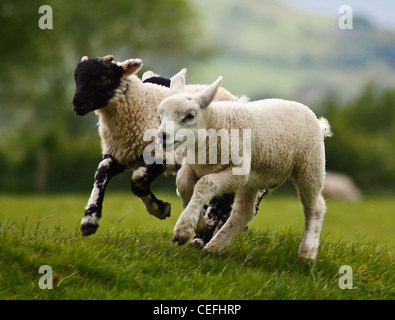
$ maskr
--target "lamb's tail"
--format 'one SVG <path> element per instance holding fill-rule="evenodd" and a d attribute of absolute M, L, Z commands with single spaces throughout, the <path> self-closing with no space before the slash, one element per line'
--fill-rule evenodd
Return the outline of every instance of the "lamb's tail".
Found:
<path fill-rule="evenodd" d="M 250 101 L 249 97 L 245 95 L 242 95 L 237 97 L 238 101 L 239 102 L 244 103 L 248 103 Z"/>
<path fill-rule="evenodd" d="M 327 119 L 322 117 L 318 119 L 320 127 L 321 127 L 323 135 L 324 138 L 333 136 L 330 125 Z"/>

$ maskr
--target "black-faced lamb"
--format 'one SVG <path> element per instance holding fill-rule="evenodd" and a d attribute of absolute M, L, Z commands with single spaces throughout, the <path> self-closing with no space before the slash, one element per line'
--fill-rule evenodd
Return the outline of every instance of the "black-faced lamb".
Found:
<path fill-rule="evenodd" d="M 329 124 L 325 118 L 318 119 L 308 107 L 296 102 L 277 99 L 268 99 L 247 103 L 228 101 L 212 102 L 221 82 L 221 77 L 201 93 L 195 94 L 184 92 L 184 75 L 179 75 L 172 79 L 171 88 L 173 94 L 162 101 L 158 109 L 161 120 L 159 134 L 167 138 L 162 143 L 175 148 L 182 145 L 185 149 L 195 151 L 195 157 L 186 157 L 178 173 L 176 182 L 184 209 L 174 228 L 174 240 L 182 244 L 192 237 L 196 228 L 203 205 L 213 197 L 224 193 L 235 192 L 236 197 L 230 217 L 225 224 L 203 249 L 210 253 L 218 253 L 227 248 L 236 235 L 245 228 L 254 215 L 254 206 L 260 189 L 270 190 L 277 189 L 289 176 L 293 179 L 297 188 L 305 217 L 305 232 L 299 248 L 299 258 L 316 260 L 321 228 L 326 207 L 324 199 L 321 194 L 325 176 L 325 157 L 324 138 L 332 135 Z M 198 162 L 199 150 L 207 151 L 204 147 L 207 141 L 201 139 L 202 133 L 215 132 L 229 133 L 228 140 L 218 139 L 218 147 L 213 149 L 218 160 L 217 163 Z M 182 140 L 181 130 L 184 134 L 191 132 L 192 139 Z M 230 151 L 231 156 L 225 157 L 229 162 L 223 162 L 221 156 Z M 225 140 L 230 144 L 222 149 Z M 238 160 L 241 153 L 243 162 Z"/>

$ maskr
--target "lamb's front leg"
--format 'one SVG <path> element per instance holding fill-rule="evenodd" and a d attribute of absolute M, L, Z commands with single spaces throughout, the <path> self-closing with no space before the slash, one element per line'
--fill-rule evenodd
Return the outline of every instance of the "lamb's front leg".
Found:
<path fill-rule="evenodd" d="M 125 167 L 119 164 L 114 158 L 109 155 L 105 155 L 103 159 L 99 164 L 95 175 L 93 188 L 89 199 L 87 204 L 85 208 L 85 215 L 81 221 L 81 231 L 84 236 L 90 235 L 96 232 L 96 231 L 99 226 L 98 221 L 101 217 L 102 211 L 102 205 L 104 197 L 105 189 L 108 183 L 115 175 L 119 174 L 125 170 Z"/>
<path fill-rule="evenodd" d="M 177 222 L 174 229 L 174 241 L 177 241 L 180 245 L 186 243 L 194 234 L 198 224 L 201 212 L 206 202 L 207 202 L 214 196 L 229 192 L 245 184 L 248 180 L 248 175 L 233 175 L 230 169 L 216 173 L 205 175 L 196 183 L 192 197 L 187 206 L 182 213 Z"/>

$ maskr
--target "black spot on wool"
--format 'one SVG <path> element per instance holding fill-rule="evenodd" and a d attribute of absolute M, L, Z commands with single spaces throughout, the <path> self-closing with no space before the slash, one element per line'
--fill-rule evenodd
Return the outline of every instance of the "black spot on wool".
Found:
<path fill-rule="evenodd" d="M 160 77 L 155 76 L 147 79 L 142 82 L 147 83 L 151 83 L 156 84 L 167 87 L 170 87 L 170 84 L 171 80 L 166 78 Z"/>

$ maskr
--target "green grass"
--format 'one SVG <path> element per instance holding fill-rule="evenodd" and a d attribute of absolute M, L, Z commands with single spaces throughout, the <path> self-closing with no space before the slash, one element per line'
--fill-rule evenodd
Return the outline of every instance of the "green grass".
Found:
<path fill-rule="evenodd" d="M 327 200 L 328 208 L 318 260 L 308 263 L 297 260 L 297 250 L 302 234 L 303 220 L 300 206 L 296 198 L 272 196 L 262 202 L 260 210 L 247 231 L 241 233 L 230 247 L 220 256 L 209 256 L 196 249 L 171 243 L 173 225 L 181 209 L 178 198 L 163 193 L 160 197 L 173 203 L 173 217 L 166 221 L 160 221 L 146 213 L 137 198 L 130 195 L 109 193 L 106 197 L 101 227 L 94 236 L 82 238 L 79 231 L 79 223 L 86 200 L 86 196 L 62 195 L 44 197 L 24 196 L 0 196 L 0 223 L 0 299 L 346 299 L 395 299 L 394 271 L 392 259 L 394 208 L 395 200 L 390 198 L 370 200 L 355 204 Z M 37 284 L 41 276 L 38 272 L 40 265 L 50 265 L 54 273 L 54 290 L 41 290 Z M 353 270 L 353 290 L 341 290 L 338 285 L 340 276 L 338 270 L 341 265 L 350 265 Z"/>

